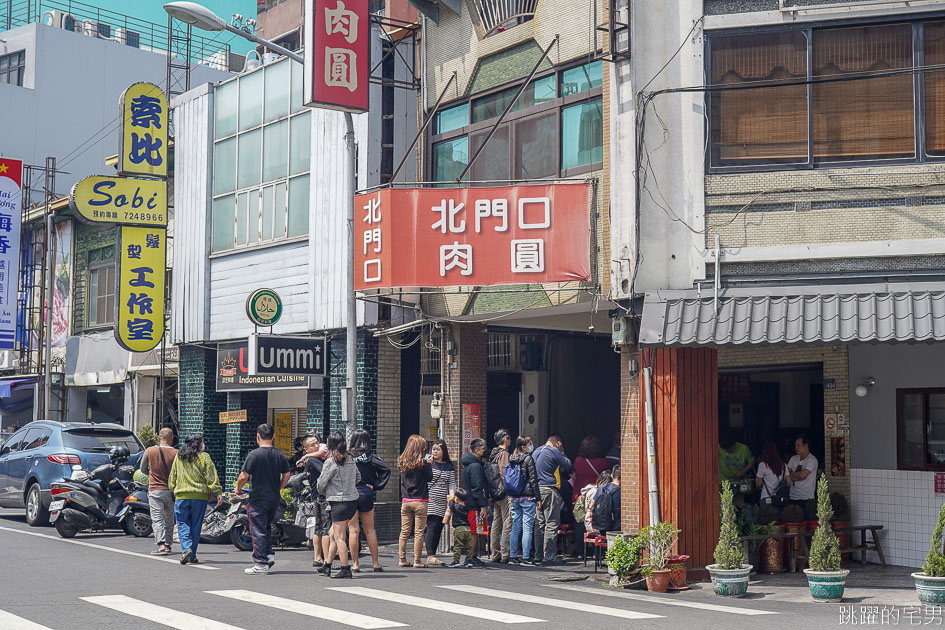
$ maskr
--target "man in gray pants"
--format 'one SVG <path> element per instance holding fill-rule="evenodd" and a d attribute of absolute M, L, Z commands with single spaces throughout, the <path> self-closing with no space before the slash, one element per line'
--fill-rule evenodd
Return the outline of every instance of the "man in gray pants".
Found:
<path fill-rule="evenodd" d="M 546 443 L 534 451 L 533 456 L 538 476 L 541 509 L 537 512 L 537 518 L 535 538 L 537 551 L 543 555 L 542 564 L 547 565 L 558 565 L 563 563 L 557 556 L 557 534 L 560 524 L 560 515 L 563 504 L 561 493 L 572 467 L 572 462 L 564 454 L 562 437 L 557 434 L 550 434 L 547 439 Z"/>
<path fill-rule="evenodd" d="M 172 429 L 164 427 L 159 433 L 160 443 L 145 450 L 140 462 L 140 470 L 148 475 L 148 497 L 156 548 L 151 555 L 168 555 L 172 552 L 173 532 L 175 520 L 174 511 L 174 494 L 168 487 L 168 476 L 178 452 L 173 446 L 174 435 Z"/>

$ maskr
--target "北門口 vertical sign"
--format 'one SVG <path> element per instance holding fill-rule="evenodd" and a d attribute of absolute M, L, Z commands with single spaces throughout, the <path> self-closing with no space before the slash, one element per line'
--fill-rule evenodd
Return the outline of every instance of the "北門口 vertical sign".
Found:
<path fill-rule="evenodd" d="M 20 245 L 22 161 L 0 157 L 0 349 L 13 349 L 16 335 L 17 298 Z"/>
<path fill-rule="evenodd" d="M 120 104 L 121 115 L 123 119 L 118 164 L 118 171 L 123 175 L 136 175 L 154 177 L 166 177 L 168 158 L 168 107 L 165 95 L 159 87 L 151 83 L 141 82 L 132 85 L 122 93 Z"/>
<path fill-rule="evenodd" d="M 368 0 L 307 0 L 305 15 L 305 105 L 351 112 L 363 112 L 368 110 L 368 87 L 370 70 L 369 21 Z"/>
<path fill-rule="evenodd" d="M 115 300 L 115 334 L 120 345 L 130 351 L 139 352 L 150 350 L 161 341 L 164 334 L 164 310 L 166 251 L 166 230 L 158 228 L 132 227 L 119 227 Z"/>

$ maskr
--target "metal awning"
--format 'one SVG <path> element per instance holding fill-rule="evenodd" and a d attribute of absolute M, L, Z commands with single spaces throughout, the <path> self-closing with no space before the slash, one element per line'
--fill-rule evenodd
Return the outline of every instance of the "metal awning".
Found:
<path fill-rule="evenodd" d="M 816 286 L 767 286 L 727 289 L 720 292 L 717 305 L 711 292 L 694 290 L 646 292 L 639 340 L 639 344 L 670 346 L 899 341 L 945 341 L 945 282 L 915 282 L 897 284 L 871 284 Z"/>
<path fill-rule="evenodd" d="M 38 380 L 38 376 L 33 375 L 29 376 L 23 375 L 10 378 L 0 379 L 0 398 L 8 398 L 12 396 L 13 392 L 35 384 Z"/>
<path fill-rule="evenodd" d="M 130 361 L 129 352 L 118 345 L 112 332 L 101 332 L 67 337 L 66 349 L 65 386 L 90 386 L 120 384 L 126 379 Z"/>

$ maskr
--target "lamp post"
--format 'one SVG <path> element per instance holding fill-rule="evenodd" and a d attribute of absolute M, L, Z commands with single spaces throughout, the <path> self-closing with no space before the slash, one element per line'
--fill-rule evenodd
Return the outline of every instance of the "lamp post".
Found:
<path fill-rule="evenodd" d="M 345 193 L 347 238 L 346 253 L 347 272 L 345 276 L 346 306 L 346 374 L 345 401 L 343 407 L 346 432 L 349 439 L 353 432 L 357 417 L 357 375 L 356 368 L 357 344 L 356 299 L 354 285 L 354 259 L 353 242 L 355 179 L 355 134 L 352 114 L 346 111 L 344 115 L 346 126 L 345 140 L 346 148 L 346 189 Z M 175 1 L 163 5 L 166 12 L 172 17 L 201 30 L 212 31 L 228 31 L 287 57 L 296 62 L 304 64 L 304 58 L 300 55 L 274 43 L 232 26 L 204 6 L 189 1 Z"/>

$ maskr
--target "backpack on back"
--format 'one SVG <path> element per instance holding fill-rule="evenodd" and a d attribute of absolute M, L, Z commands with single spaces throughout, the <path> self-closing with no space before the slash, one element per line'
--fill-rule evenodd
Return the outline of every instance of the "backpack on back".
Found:
<path fill-rule="evenodd" d="M 572 511 L 574 518 L 577 523 L 582 523 L 585 521 L 586 513 L 586 497 L 582 492 L 573 506 Z"/>
<path fill-rule="evenodd" d="M 595 498 L 592 510 L 591 525 L 598 531 L 607 531 L 614 526 L 613 509 L 613 496 L 616 491 L 616 487 L 612 486 L 607 486 L 599 492 L 599 496 Z"/>
<path fill-rule="evenodd" d="M 490 496 L 494 500 L 500 500 L 506 497 L 506 490 L 502 474 L 497 463 L 494 459 L 484 465 L 485 474 L 489 487 Z"/>
<path fill-rule="evenodd" d="M 510 462 L 506 467 L 504 472 L 503 479 L 504 487 L 509 496 L 515 497 L 524 495 L 526 484 L 525 476 L 523 472 L 521 462 L 517 463 Z"/>

